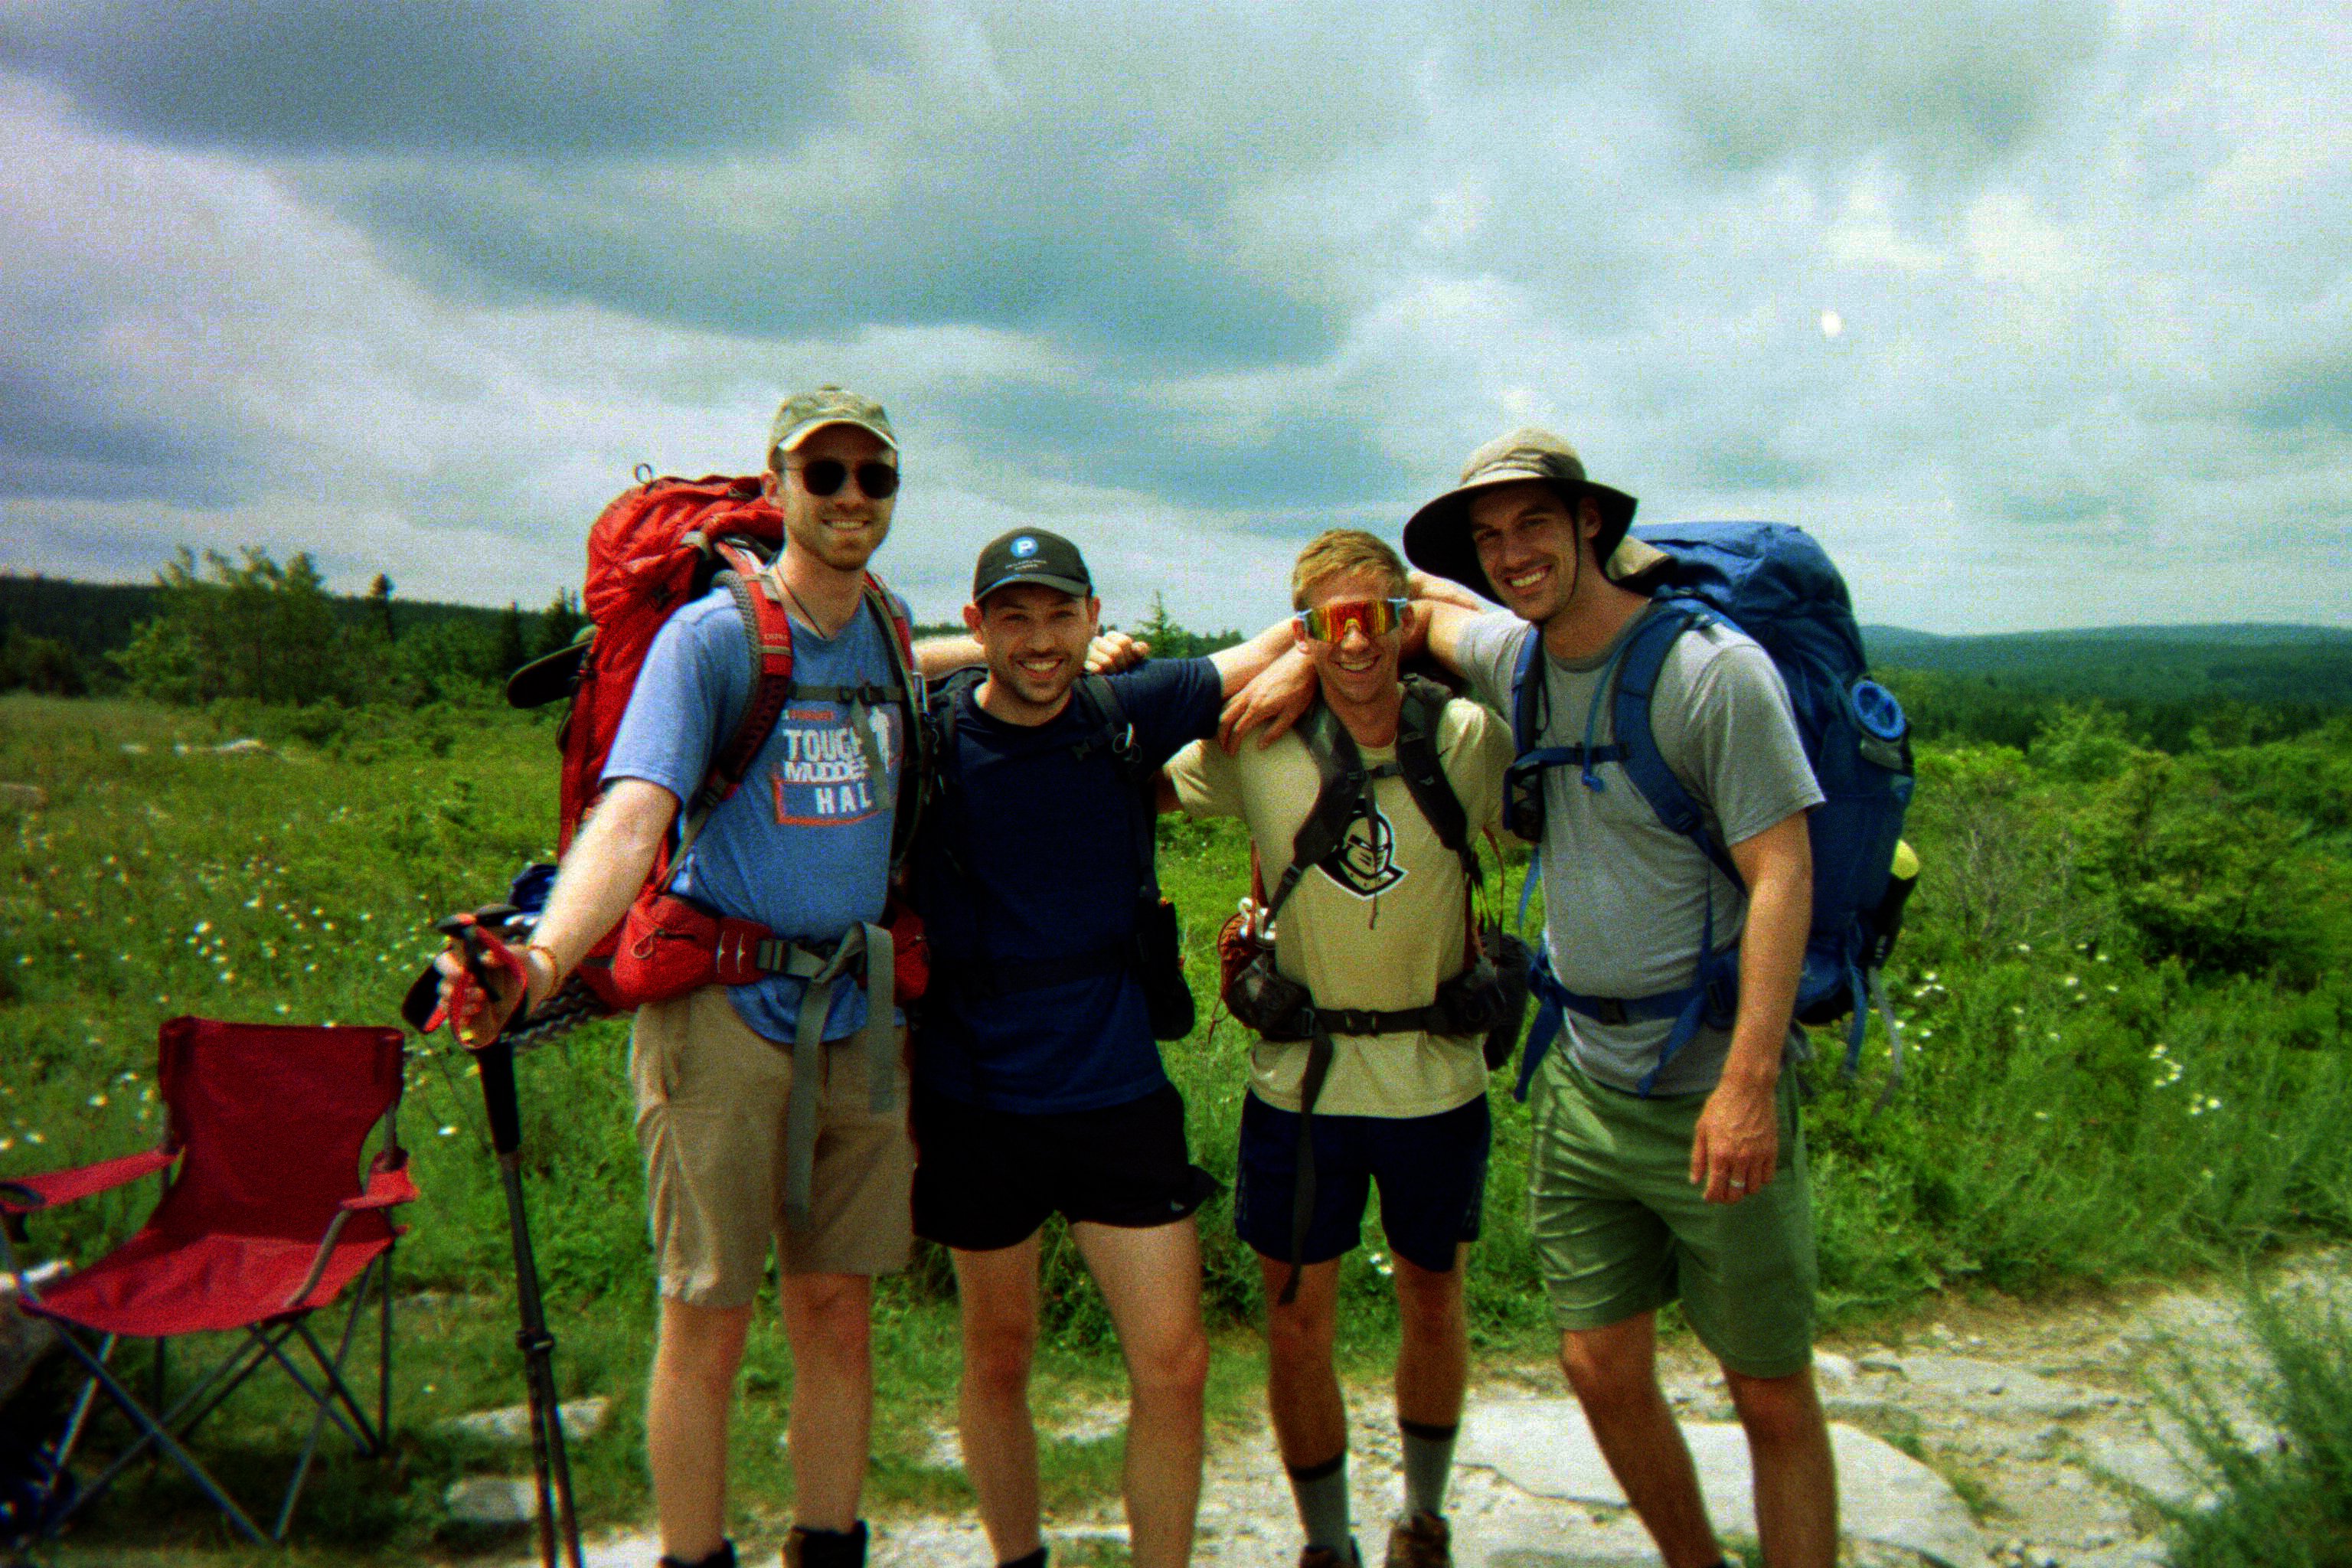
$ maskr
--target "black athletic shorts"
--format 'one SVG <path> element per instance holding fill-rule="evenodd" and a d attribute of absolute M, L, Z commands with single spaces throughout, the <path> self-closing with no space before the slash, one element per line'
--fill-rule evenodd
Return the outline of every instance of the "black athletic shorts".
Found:
<path fill-rule="evenodd" d="M 1130 1228 L 1161 1226 L 1187 1217 L 1217 1191 L 1217 1182 L 1187 1159 L 1182 1096 L 1171 1083 L 1134 1101 L 1078 1112 L 1024 1114 L 985 1109 L 919 1089 L 912 1096 L 911 1116 L 917 1155 L 913 1199 L 915 1233 L 953 1248 L 978 1251 L 1010 1247 L 1034 1234 L 1050 1215 Z"/>

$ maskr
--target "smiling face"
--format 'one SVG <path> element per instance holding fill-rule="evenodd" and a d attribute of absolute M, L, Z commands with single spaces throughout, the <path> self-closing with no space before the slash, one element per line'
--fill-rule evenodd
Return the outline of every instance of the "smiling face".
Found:
<path fill-rule="evenodd" d="M 768 476 L 771 489 L 782 511 L 788 543 L 834 571 L 859 573 L 887 535 L 895 499 L 870 497 L 854 475 L 858 465 L 876 462 L 896 466 L 897 454 L 873 434 L 856 426 L 835 424 L 811 430 L 794 449 L 782 455 L 786 471 Z M 803 478 L 809 465 L 828 460 L 845 465 L 852 472 L 830 496 L 813 495 Z"/>
<path fill-rule="evenodd" d="M 988 710 L 1016 722 L 1042 722 L 1060 710 L 1072 686 L 1083 672 L 1086 653 L 1097 632 L 1100 602 L 1037 584 L 1020 584 L 996 589 L 982 605 L 965 606 L 965 623 L 982 648 L 992 689 Z"/>
<path fill-rule="evenodd" d="M 1591 544 L 1600 526 L 1599 510 L 1589 499 L 1571 505 L 1551 484 L 1540 480 L 1498 485 L 1473 495 L 1466 505 L 1470 536 L 1481 566 L 1501 604 L 1523 618 L 1541 625 L 1566 609 L 1588 574 L 1597 582 L 1600 574 L 1591 563 Z"/>
<path fill-rule="evenodd" d="M 1294 620 L 1294 643 L 1314 666 L 1327 700 L 1338 708 L 1374 707 L 1397 689 L 1404 627 L 1399 624 L 1376 636 L 1367 635 L 1362 617 L 1338 617 L 1345 621 L 1336 642 L 1315 639 Z M 1369 566 L 1329 573 L 1308 584 L 1300 608 L 1326 610 L 1349 602 L 1383 601 L 1400 593 L 1400 585 L 1386 574 Z"/>

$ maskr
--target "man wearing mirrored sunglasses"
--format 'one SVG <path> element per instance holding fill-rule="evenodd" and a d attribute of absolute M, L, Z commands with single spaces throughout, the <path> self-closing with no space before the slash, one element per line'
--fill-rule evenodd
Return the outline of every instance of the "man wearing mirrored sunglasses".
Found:
<path fill-rule="evenodd" d="M 1286 885 L 1275 927 L 1276 969 L 1311 992 L 1316 1009 L 1367 1014 L 1357 1033 L 1332 1033 L 1318 1081 L 1312 1040 L 1262 1038 L 1253 1050 L 1240 1138 L 1235 1227 L 1258 1255 L 1266 1294 L 1270 1413 L 1306 1537 L 1301 1568 L 1349 1568 L 1358 1560 L 1350 1528 L 1344 1404 L 1333 1364 L 1340 1260 L 1359 1244 L 1369 1194 L 1377 1185 L 1402 1330 L 1393 1383 L 1403 1458 L 1403 1507 L 1386 1552 L 1389 1568 L 1441 1568 L 1452 1560 L 1444 1506 L 1468 1368 L 1462 1276 L 1468 1246 L 1479 1234 L 1489 1141 L 1486 1066 L 1480 1035 L 1448 1036 L 1416 1017 L 1467 963 L 1467 873 L 1397 772 L 1407 690 L 1399 677 L 1406 613 L 1404 564 L 1386 543 L 1361 531 L 1332 530 L 1307 544 L 1294 566 L 1294 645 L 1319 679 L 1320 700 L 1373 776 L 1328 858 Z M 1313 717 L 1266 748 L 1190 746 L 1168 770 L 1176 800 L 1189 815 L 1243 816 L 1267 874 L 1291 864 L 1303 826 L 1319 804 L 1326 775 L 1304 738 L 1320 720 Z M 1484 707 L 1440 694 L 1433 742 L 1471 836 L 1497 821 L 1508 731 Z"/>

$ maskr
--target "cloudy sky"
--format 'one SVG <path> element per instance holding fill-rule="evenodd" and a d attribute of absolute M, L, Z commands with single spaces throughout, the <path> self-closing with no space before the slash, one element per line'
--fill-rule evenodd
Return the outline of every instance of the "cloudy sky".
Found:
<path fill-rule="evenodd" d="M 142 581 L 177 547 L 310 551 L 340 589 L 387 571 L 404 595 L 535 605 L 577 577 L 585 523 L 637 463 L 689 473 L 755 468 L 768 414 L 791 387 L 839 380 L 888 405 L 909 474 L 882 566 L 927 617 L 953 610 L 980 543 L 1025 520 L 1066 531 L 1086 546 L 1114 616 L 1135 616 L 1155 587 L 1190 625 L 1256 625 L 1275 613 L 1296 545 L 1334 522 L 1394 532 L 1481 440 L 1519 422 L 1559 429 L 1653 521 L 1769 516 L 1814 529 L 1846 569 L 1864 619 L 1949 632 L 2194 620 L 2352 621 L 2352 26 L 2333 4 L 796 4 L 787 0 L 0 0 L 0 570 Z"/>

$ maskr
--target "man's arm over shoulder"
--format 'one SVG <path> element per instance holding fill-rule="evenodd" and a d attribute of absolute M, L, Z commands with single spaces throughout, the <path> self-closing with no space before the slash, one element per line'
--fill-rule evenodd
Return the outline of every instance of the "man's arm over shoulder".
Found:
<path fill-rule="evenodd" d="M 1177 753 L 1163 771 L 1160 798 L 1161 811 L 1181 811 L 1193 817 L 1241 815 L 1243 804 L 1237 762 L 1216 746 L 1195 740 Z"/>
<path fill-rule="evenodd" d="M 1486 706 L 1464 698 L 1448 702 L 1441 733 L 1444 767 L 1474 833 L 1500 825 L 1504 773 L 1514 756 L 1509 726 Z"/>

